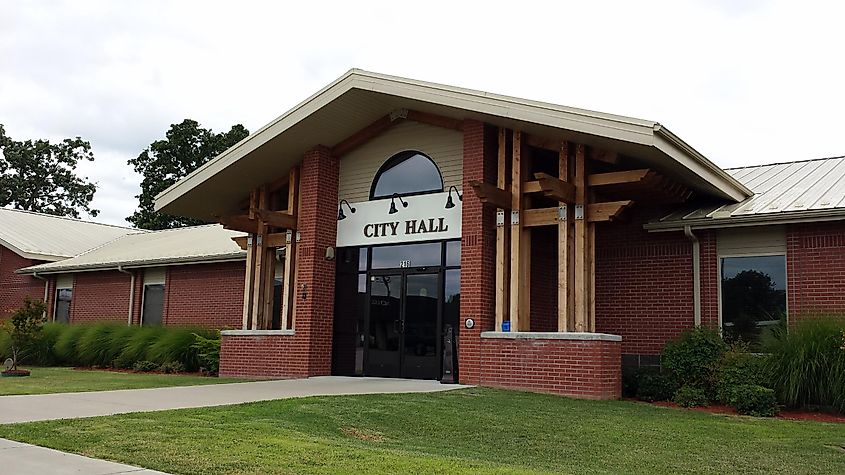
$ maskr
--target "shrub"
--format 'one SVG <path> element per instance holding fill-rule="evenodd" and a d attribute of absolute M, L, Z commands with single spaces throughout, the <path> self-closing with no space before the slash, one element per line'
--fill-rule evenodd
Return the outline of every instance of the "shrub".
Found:
<path fill-rule="evenodd" d="M 683 386 L 674 393 L 673 400 L 674 402 L 683 407 L 698 407 L 707 405 L 709 401 L 706 393 L 703 389 L 690 386 Z"/>
<path fill-rule="evenodd" d="M 22 355 L 23 350 L 39 338 L 45 321 L 44 314 L 46 307 L 42 301 L 38 300 L 34 300 L 27 296 L 24 299 L 23 306 L 17 309 L 12 315 L 10 319 L 2 324 L 2 327 L 9 336 L 12 362 L 11 370 L 15 371 Z"/>
<path fill-rule="evenodd" d="M 172 374 L 181 373 L 185 372 L 185 367 L 182 363 L 174 361 L 170 361 L 172 362 L 167 362 L 161 365 L 159 368 L 160 371 L 167 374 Z"/>
<path fill-rule="evenodd" d="M 845 412 L 845 354 L 842 335 L 845 325 L 842 320 L 829 318 L 823 319 L 801 321 L 788 330 L 775 332 L 763 345 L 771 353 L 767 366 L 772 378 L 772 384 L 778 399 L 783 403 L 790 407 L 819 406 Z"/>
<path fill-rule="evenodd" d="M 167 362 L 176 361 L 182 363 L 188 371 L 197 371 L 199 367 L 199 361 L 197 351 L 193 346 L 196 340 L 194 334 L 199 333 L 207 335 L 208 331 L 184 328 L 169 328 L 159 336 L 159 337 L 150 347 L 148 353 L 148 359 L 162 364 Z"/>
<path fill-rule="evenodd" d="M 139 327 L 133 326 L 120 325 L 115 327 L 111 335 L 111 337 L 106 354 L 105 360 L 107 361 L 109 366 L 117 367 L 117 360 L 123 352 L 132 336 L 138 332 Z"/>
<path fill-rule="evenodd" d="M 149 372 L 157 370 L 160 366 L 154 362 L 146 360 L 142 360 L 134 363 L 132 367 L 134 371 L 143 372 Z"/>
<path fill-rule="evenodd" d="M 40 335 L 25 351 L 25 361 L 41 366 L 54 366 L 60 362 L 59 357 L 55 354 L 54 347 L 58 339 L 67 328 L 66 325 L 58 323 L 46 323 L 43 327 Z"/>
<path fill-rule="evenodd" d="M 751 384 L 766 387 L 771 387 L 771 379 L 767 365 L 767 356 L 748 352 L 748 346 L 744 344 L 734 344 L 729 351 L 724 354 L 717 367 L 715 381 L 715 398 L 720 404 L 730 405 L 731 394 L 735 386 Z"/>
<path fill-rule="evenodd" d="M 114 324 L 108 323 L 99 323 L 86 327 L 79 337 L 76 347 L 78 358 L 78 362 L 85 366 L 111 366 L 113 358 L 110 359 L 110 349 L 112 340 L 112 336 L 116 328 Z"/>
<path fill-rule="evenodd" d="M 219 370 L 219 365 L 221 341 L 221 333 L 217 331 L 216 336 L 211 339 L 195 333 L 193 334 L 195 341 L 192 346 L 197 352 L 197 357 L 199 362 L 200 368 L 211 374 L 217 374 Z"/>
<path fill-rule="evenodd" d="M 120 355 L 114 360 L 114 365 L 119 368 L 132 368 L 136 362 L 149 359 L 148 356 L 149 349 L 165 330 L 163 327 L 132 327 L 136 330 L 127 338 Z"/>
<path fill-rule="evenodd" d="M 731 404 L 740 414 L 763 417 L 770 417 L 778 414 L 779 408 L 774 390 L 757 385 L 749 384 L 734 386 L 731 395 Z"/>
<path fill-rule="evenodd" d="M 649 402 L 660 401 L 664 401 L 670 399 L 673 394 L 673 389 L 670 381 L 666 374 L 662 373 L 656 368 L 641 368 L 638 372 L 636 395 L 638 399 Z"/>
<path fill-rule="evenodd" d="M 53 347 L 54 354 L 61 363 L 71 365 L 79 365 L 79 359 L 76 346 L 80 336 L 84 333 L 87 327 L 80 325 L 68 325 L 59 335 Z"/>
<path fill-rule="evenodd" d="M 701 327 L 683 333 L 678 340 L 667 343 L 662 355 L 662 365 L 668 371 L 673 385 L 677 388 L 688 386 L 704 389 L 712 388 L 715 372 L 719 361 L 727 350 L 727 346 L 717 331 Z"/>

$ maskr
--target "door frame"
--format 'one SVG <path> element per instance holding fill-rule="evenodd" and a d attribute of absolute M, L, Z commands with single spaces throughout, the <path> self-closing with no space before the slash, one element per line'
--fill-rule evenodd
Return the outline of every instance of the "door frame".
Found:
<path fill-rule="evenodd" d="M 368 371 L 370 347 L 369 343 L 371 319 L 370 318 L 373 277 L 387 275 L 401 275 L 401 287 L 399 318 L 401 322 L 401 331 L 399 340 L 398 357 L 399 374 L 391 377 L 405 378 L 404 363 L 406 302 L 408 275 L 437 275 L 437 312 L 435 328 L 436 332 L 436 344 L 435 348 L 438 370 L 434 380 L 441 380 L 443 371 L 442 352 L 443 331 L 442 327 L 445 271 L 444 266 L 420 266 L 422 267 L 377 269 L 366 272 L 366 308 L 364 322 L 364 330 L 365 340 L 363 360 L 363 376 L 368 376 Z"/>

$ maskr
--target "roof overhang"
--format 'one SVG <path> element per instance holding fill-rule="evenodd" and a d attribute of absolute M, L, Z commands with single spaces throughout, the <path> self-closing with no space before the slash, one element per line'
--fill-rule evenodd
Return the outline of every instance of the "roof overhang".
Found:
<path fill-rule="evenodd" d="M 177 265 L 206 264 L 225 262 L 234 262 L 246 260 L 246 252 L 237 252 L 225 255 L 201 257 L 193 257 L 158 259 L 152 259 L 140 261 L 131 261 L 76 265 L 50 265 L 44 264 L 22 268 L 14 271 L 18 274 L 29 275 L 39 275 L 58 274 L 76 272 L 106 271 L 110 270 L 131 269 Z"/>
<path fill-rule="evenodd" d="M 664 127 L 654 122 L 391 76 L 353 69 L 267 125 L 260 129 L 158 195 L 155 202 L 156 210 L 172 214 L 210 220 L 233 211 L 251 189 L 284 174 L 300 161 L 305 152 L 317 145 L 333 146 L 374 121 L 397 109 L 409 109 L 462 120 L 474 119 L 498 126 L 512 128 L 549 139 L 567 140 L 618 152 L 635 158 L 647 165 L 682 181 L 689 187 L 713 196 L 737 202 L 752 194 L 749 190 Z"/>
<path fill-rule="evenodd" d="M 776 213 L 766 213 L 743 216 L 738 216 L 723 218 L 708 218 L 666 221 L 658 221 L 645 224 L 643 228 L 650 232 L 683 231 L 687 226 L 692 230 L 714 229 L 768 225 L 776 225 L 834 221 L 845 220 L 845 209 L 839 208 L 827 210 L 810 210 Z"/>
<path fill-rule="evenodd" d="M 5 247 L 20 256 L 26 259 L 47 261 L 52 262 L 66 259 L 73 256 L 60 256 L 49 254 L 35 253 L 22 250 L 0 238 L 0 246 Z"/>

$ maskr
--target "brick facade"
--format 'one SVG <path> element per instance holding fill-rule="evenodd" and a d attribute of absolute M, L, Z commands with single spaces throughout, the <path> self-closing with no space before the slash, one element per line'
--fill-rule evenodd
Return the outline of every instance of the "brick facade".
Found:
<path fill-rule="evenodd" d="M 44 299 L 45 281 L 31 276 L 15 274 L 16 270 L 25 267 L 40 264 L 44 262 L 24 258 L 6 247 L 0 246 L 0 319 L 6 318 L 22 305 L 25 296 L 29 296 L 34 299 Z"/>
<path fill-rule="evenodd" d="M 589 399 L 618 399 L 621 395 L 621 346 L 619 341 L 593 340 L 498 338 L 481 338 L 482 358 L 481 372 L 479 384 L 492 387 L 523 389 Z"/>
<path fill-rule="evenodd" d="M 310 351 L 303 334 L 284 334 L 277 331 L 276 334 L 252 335 L 222 335 L 219 375 L 223 377 L 277 378 L 302 378 L 314 375 L 310 367 Z"/>
<path fill-rule="evenodd" d="M 218 263 L 174 266 L 168 268 L 165 292 L 165 302 L 164 325 L 197 325 L 210 328 L 241 328 L 242 324 L 245 265 L 243 261 Z"/>
<path fill-rule="evenodd" d="M 815 316 L 836 314 L 841 315 L 845 314 L 845 222 L 840 222 L 802 224 L 787 226 L 787 301 L 790 323 Z"/>
<path fill-rule="evenodd" d="M 74 280 L 70 314 L 70 323 L 84 323 L 98 321 L 108 321 L 127 322 L 130 294 L 130 276 L 115 270 L 107 271 L 79 272 L 74 275 Z"/>

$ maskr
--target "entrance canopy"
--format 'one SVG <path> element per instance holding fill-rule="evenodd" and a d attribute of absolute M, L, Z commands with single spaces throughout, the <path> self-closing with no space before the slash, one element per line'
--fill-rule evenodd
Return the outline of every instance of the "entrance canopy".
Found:
<path fill-rule="evenodd" d="M 674 178 L 691 189 L 716 197 L 736 202 L 751 196 L 751 191 L 659 123 L 402 78 L 353 69 L 332 83 L 163 192 L 156 197 L 156 210 L 210 221 L 237 210 L 245 197 L 269 177 L 282 177 L 302 159 L 303 153 L 318 144 L 333 148 L 333 153 L 342 152 L 342 145 L 368 126 L 378 128 L 382 121 L 391 121 L 411 113 L 441 121 L 455 119 L 448 126 L 454 128 L 463 120 L 472 119 L 500 127 L 518 129 L 525 133 L 553 140 L 575 142 L 625 155 L 641 162 L 642 166 Z"/>

